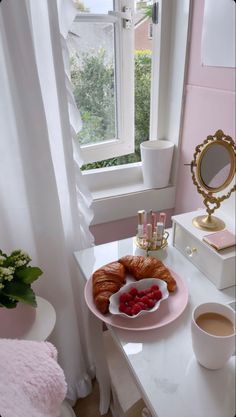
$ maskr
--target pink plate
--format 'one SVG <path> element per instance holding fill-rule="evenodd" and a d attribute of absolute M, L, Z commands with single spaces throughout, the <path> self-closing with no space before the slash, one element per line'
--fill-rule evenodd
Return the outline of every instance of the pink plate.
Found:
<path fill-rule="evenodd" d="M 172 322 L 181 315 L 187 305 L 188 299 L 188 289 L 184 281 L 171 269 L 170 270 L 177 283 L 177 288 L 174 293 L 170 293 L 168 299 L 163 302 L 158 310 L 145 316 L 138 317 L 131 320 L 127 318 L 119 316 L 115 316 L 109 313 L 103 315 L 96 307 L 93 300 L 92 289 L 92 276 L 87 282 L 84 291 L 86 303 L 93 314 L 107 324 L 119 328 L 129 330 L 140 331 L 153 329 L 164 326 Z"/>

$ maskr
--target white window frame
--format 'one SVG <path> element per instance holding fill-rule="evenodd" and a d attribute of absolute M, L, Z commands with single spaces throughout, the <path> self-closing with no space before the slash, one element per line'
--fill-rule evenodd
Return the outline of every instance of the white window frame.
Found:
<path fill-rule="evenodd" d="M 110 22 L 114 24 L 115 31 L 114 35 L 115 49 L 114 47 L 115 59 L 116 99 L 116 123 L 117 137 L 112 139 L 92 144 L 81 145 L 82 158 L 84 163 L 90 163 L 110 158 L 132 153 L 134 152 L 134 53 L 134 29 L 133 18 L 130 28 L 124 28 L 122 12 L 125 6 L 129 8 L 133 17 L 134 7 L 133 0 L 114 0 L 114 10 L 107 14 L 99 14 L 81 13 L 77 15 L 75 22 Z"/>
<path fill-rule="evenodd" d="M 191 18 L 191 0 L 179 0 L 175 2 L 171 0 L 159 0 L 159 22 L 154 29 L 156 33 L 153 48 L 155 52 L 152 65 L 151 106 L 150 125 L 150 139 L 165 139 L 174 142 L 175 148 L 170 185 L 164 189 L 156 190 L 145 188 L 142 179 L 142 162 L 121 166 L 83 171 L 83 176 L 93 196 L 93 202 L 94 218 L 92 224 L 97 224 L 132 217 L 140 208 L 157 210 L 170 209 L 174 208 L 175 198 L 175 187 L 177 174 L 179 147 L 181 139 L 182 115 L 185 99 L 185 82 L 189 37 L 189 22 Z"/>

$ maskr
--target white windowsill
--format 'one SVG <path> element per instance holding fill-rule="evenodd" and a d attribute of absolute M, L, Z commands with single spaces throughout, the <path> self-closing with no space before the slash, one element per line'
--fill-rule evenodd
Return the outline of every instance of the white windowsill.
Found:
<path fill-rule="evenodd" d="M 141 163 L 135 163 L 121 166 L 83 172 L 84 178 L 92 194 L 93 198 L 92 208 L 94 212 L 94 218 L 91 225 L 115 221 L 135 216 L 140 209 L 157 211 L 170 209 L 174 207 L 175 195 L 175 186 L 171 185 L 162 189 L 148 189 L 143 183 L 141 167 Z"/>
<path fill-rule="evenodd" d="M 136 183 L 134 184 L 125 184 L 95 192 L 92 193 L 93 199 L 95 200 L 107 198 L 107 199 L 116 197 L 120 197 L 127 194 L 131 194 L 133 193 L 149 191 L 150 190 L 146 188 L 143 183 Z"/>
<path fill-rule="evenodd" d="M 124 190 L 127 186 L 127 192 L 130 192 L 130 186 L 133 191 L 133 186 L 144 187 L 143 183 L 142 176 L 141 162 L 132 164 L 126 164 L 118 166 L 114 166 L 103 168 L 83 171 L 83 176 L 88 187 L 92 194 L 94 199 L 101 198 L 105 198 L 112 197 L 116 195 L 124 194 Z"/>

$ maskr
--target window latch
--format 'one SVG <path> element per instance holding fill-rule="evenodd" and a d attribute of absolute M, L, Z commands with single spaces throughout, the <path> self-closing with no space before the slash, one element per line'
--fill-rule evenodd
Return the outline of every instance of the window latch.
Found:
<path fill-rule="evenodd" d="M 152 20 L 153 24 L 158 24 L 159 12 L 159 4 L 158 2 L 154 2 L 152 8 Z"/>
<path fill-rule="evenodd" d="M 132 13 L 132 9 L 126 6 L 124 7 L 123 7 L 122 11 L 109 11 L 108 14 L 114 16 L 123 20 L 123 27 L 126 29 L 130 29 L 132 26 L 132 20 L 133 22 Z"/>

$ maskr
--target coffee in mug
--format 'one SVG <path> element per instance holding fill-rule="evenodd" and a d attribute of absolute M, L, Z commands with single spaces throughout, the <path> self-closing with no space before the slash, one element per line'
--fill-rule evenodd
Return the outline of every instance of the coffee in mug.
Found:
<path fill-rule="evenodd" d="M 212 335 L 219 336 L 229 336 L 233 334 L 234 332 L 234 328 L 233 323 L 229 319 L 222 315 L 217 313 L 207 312 L 208 313 L 204 313 L 197 317 L 196 322 L 199 327 L 206 332 Z"/>
<path fill-rule="evenodd" d="M 197 359 L 200 364 L 209 369 L 218 369 L 224 366 L 228 360 L 235 352 L 235 311 L 229 306 L 225 304 L 209 302 L 199 305 L 193 310 L 191 326 L 192 340 L 193 350 Z"/>

